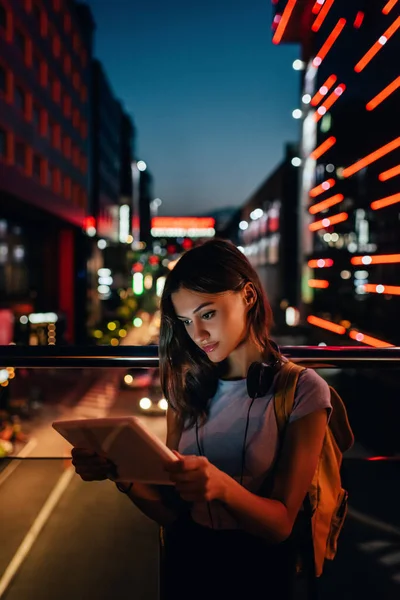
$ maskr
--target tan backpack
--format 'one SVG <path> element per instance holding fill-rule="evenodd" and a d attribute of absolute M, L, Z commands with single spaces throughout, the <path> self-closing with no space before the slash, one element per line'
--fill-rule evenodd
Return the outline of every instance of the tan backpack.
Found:
<path fill-rule="evenodd" d="M 332 412 L 325 436 L 322 450 L 316 470 L 309 490 L 307 503 L 311 509 L 311 525 L 315 567 L 315 574 L 318 578 L 322 573 L 325 558 L 331 560 L 335 557 L 337 549 L 337 541 L 347 513 L 347 504 L 348 494 L 341 484 L 340 470 L 343 453 L 352 447 L 354 438 L 348 419 L 346 409 L 342 400 L 335 390 L 330 386 Z M 279 383 L 275 392 L 274 405 L 279 434 L 281 439 L 293 408 L 296 387 L 299 375 L 305 369 L 289 361 L 282 366 Z M 301 568 L 300 561 L 297 568 Z"/>

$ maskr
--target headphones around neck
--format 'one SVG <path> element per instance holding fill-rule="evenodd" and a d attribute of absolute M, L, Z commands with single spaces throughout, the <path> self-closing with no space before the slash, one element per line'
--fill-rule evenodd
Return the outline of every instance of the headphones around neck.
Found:
<path fill-rule="evenodd" d="M 280 367 L 281 363 L 279 359 L 275 359 L 272 363 L 260 362 L 255 362 L 251 364 L 248 370 L 246 381 L 247 391 L 251 401 L 247 412 L 247 416 L 242 449 L 241 471 L 240 478 L 240 484 L 243 485 L 243 478 L 245 466 L 247 433 L 249 424 L 250 412 L 255 399 L 265 396 L 272 386 L 274 378 Z M 205 455 L 200 445 L 198 427 L 198 422 L 196 421 L 195 429 L 198 451 L 200 456 Z M 211 503 L 207 503 L 211 526 L 214 530 L 214 526 L 210 504 Z M 274 341 L 272 345 L 279 350 Z"/>

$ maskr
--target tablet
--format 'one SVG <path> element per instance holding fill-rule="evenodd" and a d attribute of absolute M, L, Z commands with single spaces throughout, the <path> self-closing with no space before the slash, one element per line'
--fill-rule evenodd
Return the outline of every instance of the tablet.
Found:
<path fill-rule="evenodd" d="M 53 422 L 52 426 L 59 433 L 73 446 L 83 448 L 104 456 L 113 462 L 117 469 L 117 476 L 113 480 L 117 482 L 130 482 L 134 481 L 147 483 L 172 485 L 168 473 L 163 469 L 166 462 L 179 460 L 167 446 L 136 417 L 132 416 L 118 417 L 57 421 Z"/>

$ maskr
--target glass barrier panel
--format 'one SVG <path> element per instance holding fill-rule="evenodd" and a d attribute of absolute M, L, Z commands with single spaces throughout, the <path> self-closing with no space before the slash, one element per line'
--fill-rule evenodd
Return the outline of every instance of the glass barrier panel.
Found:
<path fill-rule="evenodd" d="M 67 600 L 79 598 L 105 600 L 127 593 L 144 600 L 156 600 L 159 596 L 159 527 L 135 507 L 125 495 L 118 492 L 112 481 L 83 482 L 70 463 L 70 445 L 50 426 L 54 420 L 136 415 L 164 442 L 166 431 L 165 404 L 160 387 L 158 369 L 45 369 L 11 369 L 7 386 L 1 386 L 0 467 L 0 597 L 9 600 Z M 335 387 L 345 402 L 356 439 L 354 447 L 345 455 L 343 463 L 343 485 L 349 492 L 349 513 L 339 540 L 336 560 L 327 563 L 320 584 L 322 598 L 336 600 L 339 593 L 349 600 L 368 596 L 371 590 L 379 590 L 379 597 L 388 600 L 398 598 L 400 587 L 400 437 L 399 370 L 354 369 L 318 369 L 319 374 Z"/>

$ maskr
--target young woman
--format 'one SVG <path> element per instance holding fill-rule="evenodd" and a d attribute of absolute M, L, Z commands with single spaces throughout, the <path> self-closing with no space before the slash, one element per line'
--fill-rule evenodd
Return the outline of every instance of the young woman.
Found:
<path fill-rule="evenodd" d="M 175 451 L 180 460 L 167 467 L 175 487 L 166 491 L 159 487 L 134 484 L 123 490 L 143 512 L 165 527 L 165 553 L 163 575 L 163 594 L 168 599 L 273 599 L 311 598 L 312 568 L 296 575 L 295 559 L 309 532 L 307 519 L 302 517 L 302 506 L 317 465 L 331 408 L 329 386 L 312 370 L 303 370 L 297 386 L 294 406 L 283 443 L 280 448 L 273 399 L 281 365 L 285 360 L 269 337 L 272 321 L 271 309 L 256 273 L 242 252 L 230 242 L 214 239 L 185 253 L 167 277 L 161 301 L 161 324 L 159 350 L 161 381 L 169 406 L 167 417 L 167 445 Z M 82 479 L 106 478 L 110 467 L 98 457 L 87 457 L 83 451 L 75 450 L 73 462 Z M 272 374 L 270 388 L 254 400 L 249 397 L 247 382 L 249 366 L 262 362 Z"/>

